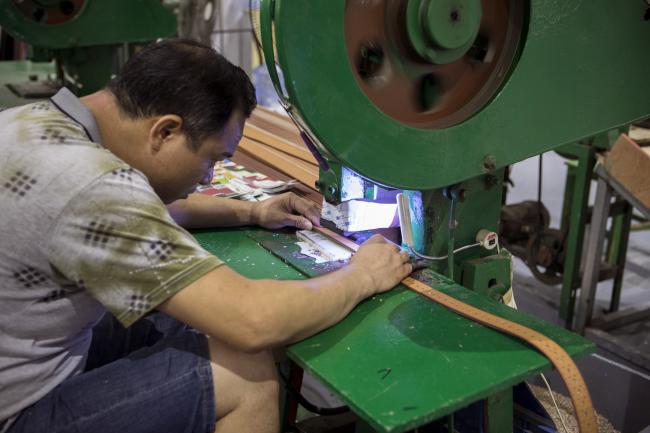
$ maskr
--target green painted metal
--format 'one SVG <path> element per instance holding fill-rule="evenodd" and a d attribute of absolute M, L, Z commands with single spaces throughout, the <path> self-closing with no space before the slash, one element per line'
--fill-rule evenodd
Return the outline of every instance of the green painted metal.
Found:
<path fill-rule="evenodd" d="M 446 197 L 444 188 L 426 191 L 408 191 L 410 210 L 414 239 L 414 247 L 418 252 L 431 256 L 443 256 L 447 254 L 450 246 L 456 249 L 476 242 L 476 234 L 482 229 L 498 232 L 498 224 L 501 211 L 501 199 L 504 170 L 498 170 L 493 174 L 487 174 L 472 178 L 454 186 L 459 195 L 454 218 L 457 223 L 454 232 L 453 244 L 449 244 L 449 222 L 450 200 Z M 493 254 L 479 247 L 454 254 L 456 265 L 454 269 L 457 283 L 461 281 L 462 272 L 461 267 L 464 260 L 484 257 Z M 449 275 L 446 259 L 430 263 L 431 270 Z"/>
<path fill-rule="evenodd" d="M 65 23 L 53 25 L 42 24 L 30 19 L 17 9 L 13 0 L 0 0 L 0 26 L 13 36 L 32 45 L 52 49 L 59 49 L 151 41 L 161 37 L 169 37 L 176 34 L 176 18 L 172 11 L 162 6 L 160 0 L 94 0 L 85 2 L 83 8 L 76 17 Z"/>
<path fill-rule="evenodd" d="M 258 279 L 264 278 L 281 279 L 300 279 L 305 278 L 303 274 L 276 257 L 260 246 L 248 236 L 248 229 L 194 230 L 193 235 L 205 249 L 220 258 L 231 268 L 249 278 Z M 282 234 L 268 233 L 271 239 Z"/>
<path fill-rule="evenodd" d="M 275 0 L 268 0 L 260 3 L 260 27 L 261 31 L 262 47 L 264 55 L 264 60 L 278 97 L 283 101 L 287 100 L 281 86 L 280 81 L 276 67 L 274 44 L 274 34 L 273 23 L 275 7 Z"/>
<path fill-rule="evenodd" d="M 461 317 L 399 285 L 392 291 L 373 297 L 362 303 L 342 322 L 317 335 L 291 346 L 287 352 L 295 362 L 318 378 L 355 410 L 360 417 L 378 431 L 401 432 L 440 418 L 472 403 L 504 390 L 550 367 L 545 358 L 521 342 Z M 593 351 L 593 344 L 579 336 L 488 299 L 461 286 L 434 272 L 425 271 L 419 278 L 448 294 L 477 307 L 531 327 L 554 339 L 574 357 Z M 295 235 L 250 230 L 248 234 L 275 255 L 308 276 L 313 276 L 336 269 L 342 264 L 315 264 L 313 260 L 299 253 Z"/>
<path fill-rule="evenodd" d="M 455 415 L 451 414 L 447 416 L 447 433 L 455 433 L 454 422 L 454 416 Z"/>
<path fill-rule="evenodd" d="M 613 217 L 608 244 L 607 260 L 609 264 L 616 266 L 617 270 L 613 283 L 609 309 L 608 312 L 615 312 L 619 309 L 622 286 L 630 231 L 633 208 L 629 203 L 624 202 L 623 210 L 617 215 Z"/>
<path fill-rule="evenodd" d="M 590 138 L 584 142 L 561 147 L 557 151 L 562 155 L 573 159 L 567 161 L 567 172 L 561 221 L 561 230 L 568 234 L 564 266 L 564 275 L 560 300 L 560 317 L 565 320 L 566 327 L 570 327 L 573 319 L 575 299 L 575 290 L 579 284 L 582 249 L 589 205 L 588 201 L 594 167 L 596 163 L 595 152 L 610 149 L 620 134 L 627 131 L 628 127 L 621 127 Z M 607 262 L 619 269 L 614 277 L 612 295 L 610 302 L 610 311 L 616 311 L 619 304 L 627 246 L 631 224 L 631 208 L 625 202 L 621 207 L 615 203 L 610 210 L 610 214 L 613 218 L 613 223 L 608 240 Z"/>
<path fill-rule="evenodd" d="M 319 167 L 319 179 L 316 185 L 319 190 L 323 195 L 326 200 L 330 203 L 337 204 L 342 201 L 342 187 L 343 183 L 342 178 L 342 166 L 335 162 L 328 163 L 328 170 Z"/>
<path fill-rule="evenodd" d="M 440 64 L 450 63 L 462 57 L 472 45 L 479 31 L 482 11 L 480 0 L 408 0 L 405 17 L 407 34 L 411 45 L 421 57 L 433 63 Z M 450 19 L 453 14 L 454 18 Z"/>
<path fill-rule="evenodd" d="M 116 58 L 116 46 L 103 45 L 101 46 L 74 48 L 56 51 L 55 56 L 65 67 L 66 72 L 74 79 L 74 85 L 67 86 L 79 96 L 87 95 L 103 88 L 109 80 L 114 71 L 114 66 Z"/>
<path fill-rule="evenodd" d="M 486 403 L 487 408 L 486 413 L 486 432 L 491 433 L 513 433 L 513 394 L 511 388 L 494 394 L 487 398 Z"/>
<path fill-rule="evenodd" d="M 500 254 L 495 254 L 487 257 L 467 260 L 464 260 L 460 266 L 462 270 L 460 282 L 463 286 L 482 294 L 496 301 L 500 301 L 505 293 L 509 290 L 512 285 L 511 276 L 511 265 L 512 257 L 509 252 L 502 250 Z"/>
<path fill-rule="evenodd" d="M 564 320 L 567 327 L 572 327 L 575 299 L 575 289 L 579 284 L 581 260 L 587 215 L 589 194 L 594 165 L 596 161 L 595 156 L 595 149 L 592 145 L 578 144 L 571 144 L 561 148 L 562 153 L 575 157 L 575 167 L 570 174 L 573 178 L 568 182 L 565 188 L 565 200 L 563 214 L 564 218 L 568 217 L 567 236 L 562 287 L 560 297 L 560 306 L 559 315 Z"/>
<path fill-rule="evenodd" d="M 358 420 L 355 424 L 355 428 L 354 432 L 357 433 L 375 433 L 376 431 L 372 426 L 362 420 Z"/>
<path fill-rule="evenodd" d="M 447 186 L 483 173 L 485 155 L 493 155 L 495 167 L 500 167 L 650 115 L 650 80 L 650 62 L 646 61 L 647 42 L 650 38 L 650 27 L 643 19 L 644 7 L 636 0 L 553 1 L 531 0 L 527 31 L 521 54 L 502 89 L 485 108 L 464 123 L 441 130 L 420 129 L 406 126 L 385 115 L 369 101 L 356 82 L 345 50 L 344 25 L 345 2 L 328 0 L 276 0 L 273 15 L 275 26 L 275 43 L 289 98 L 310 128 L 336 159 L 363 175 L 384 184 L 412 190 L 426 190 Z"/>
<path fill-rule="evenodd" d="M 575 187 L 575 175 L 578 165 L 577 160 L 571 160 L 564 161 L 567 169 L 565 180 L 565 186 L 563 198 L 563 205 L 561 215 L 560 230 L 567 233 L 571 220 L 571 208 L 570 204 L 573 202 L 573 198 Z"/>

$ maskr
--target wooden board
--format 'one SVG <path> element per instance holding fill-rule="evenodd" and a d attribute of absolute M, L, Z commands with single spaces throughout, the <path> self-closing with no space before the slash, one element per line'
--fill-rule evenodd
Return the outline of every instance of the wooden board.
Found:
<path fill-rule="evenodd" d="M 306 185 L 313 186 L 318 179 L 318 167 L 259 142 L 243 137 L 238 147 L 239 151 L 243 152 L 264 162 L 273 168 L 282 172 Z"/>
<path fill-rule="evenodd" d="M 650 208 L 650 150 L 641 148 L 637 143 L 632 140 L 626 135 L 622 134 L 604 160 L 604 166 L 611 176 L 615 179 L 623 186 L 647 208 Z"/>

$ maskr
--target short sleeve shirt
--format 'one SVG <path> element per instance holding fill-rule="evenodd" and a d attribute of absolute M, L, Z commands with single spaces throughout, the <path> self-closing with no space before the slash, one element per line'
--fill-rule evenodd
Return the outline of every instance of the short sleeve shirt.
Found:
<path fill-rule="evenodd" d="M 70 92 L 64 89 L 50 100 L 0 111 L 0 353 L 0 421 L 7 419 L 38 400 L 64 380 L 82 370 L 92 335 L 92 327 L 108 309 L 127 327 L 174 294 L 222 263 L 219 259 L 204 250 L 191 235 L 174 222 L 144 174 L 130 166 L 103 147 L 92 113 Z"/>

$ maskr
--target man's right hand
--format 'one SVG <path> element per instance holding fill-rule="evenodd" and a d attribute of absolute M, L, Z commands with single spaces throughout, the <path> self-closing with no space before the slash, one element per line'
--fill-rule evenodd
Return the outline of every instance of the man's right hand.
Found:
<path fill-rule="evenodd" d="M 405 251 L 400 250 L 398 246 L 389 242 L 380 235 L 374 235 L 360 246 L 358 250 L 353 256 L 350 261 L 350 267 L 361 274 L 361 279 L 367 281 L 369 285 L 369 295 L 386 291 L 396 286 L 399 282 L 410 274 L 413 270 L 412 265 L 408 262 L 409 258 L 409 254 Z"/>

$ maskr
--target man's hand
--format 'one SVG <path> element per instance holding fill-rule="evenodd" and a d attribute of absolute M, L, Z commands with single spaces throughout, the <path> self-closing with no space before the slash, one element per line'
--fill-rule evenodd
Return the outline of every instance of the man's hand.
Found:
<path fill-rule="evenodd" d="M 253 206 L 251 214 L 251 222 L 262 227 L 269 229 L 275 229 L 287 226 L 308 230 L 312 229 L 313 225 L 320 226 L 320 208 L 318 205 L 289 192 L 257 203 Z"/>
<path fill-rule="evenodd" d="M 412 272 L 413 268 L 409 262 L 409 254 L 405 251 L 400 250 L 398 246 L 385 240 L 381 235 L 374 235 L 360 246 L 358 250 L 353 256 L 350 261 L 350 267 L 361 273 L 363 279 L 368 281 L 371 292 L 368 296 L 377 293 L 387 291 L 395 286 Z"/>

